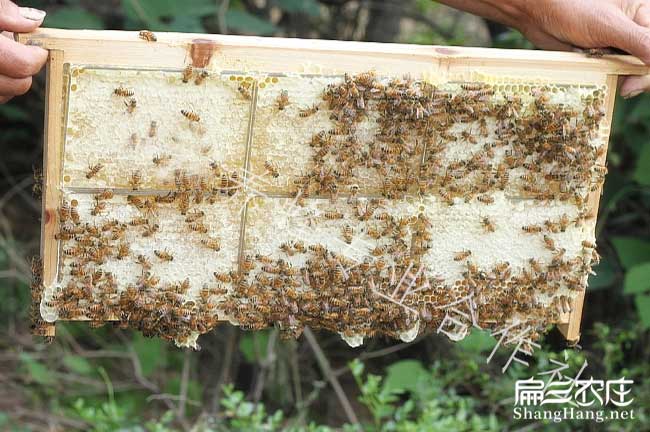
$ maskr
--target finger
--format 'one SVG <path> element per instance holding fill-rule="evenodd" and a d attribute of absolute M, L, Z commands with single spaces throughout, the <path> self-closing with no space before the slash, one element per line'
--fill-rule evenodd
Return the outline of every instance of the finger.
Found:
<path fill-rule="evenodd" d="M 45 18 L 46 12 L 37 9 L 24 7 L 19 7 L 11 1 L 7 0 L 0 0 L 0 30 L 23 33 L 31 32 L 40 26 Z"/>
<path fill-rule="evenodd" d="M 32 82 L 32 77 L 22 78 L 18 79 L 4 76 L 0 76 L 0 95 L 5 96 L 17 96 L 25 94 L 31 88 Z"/>
<path fill-rule="evenodd" d="M 575 48 L 571 45 L 563 42 L 553 36 L 546 33 L 542 31 L 535 29 L 524 34 L 526 38 L 532 42 L 536 46 L 540 48 L 551 50 L 560 51 L 571 51 Z"/>
<path fill-rule="evenodd" d="M 637 57 L 646 64 L 650 64 L 650 29 L 641 25 L 620 12 L 621 13 L 608 13 L 599 15 L 600 20 L 598 27 L 600 30 L 598 37 L 601 46 L 613 46 L 629 53 Z M 644 13 L 640 15 L 641 22 L 646 22 L 647 17 Z"/>
<path fill-rule="evenodd" d="M 14 97 L 8 96 L 0 96 L 0 104 L 3 104 L 7 102 L 13 98 Z"/>
<path fill-rule="evenodd" d="M 643 4 L 636 11 L 633 20 L 638 24 L 646 28 L 650 28 L 650 6 Z"/>
<path fill-rule="evenodd" d="M 642 93 L 650 90 L 650 75 L 643 76 L 629 76 L 624 79 L 620 89 L 620 93 L 622 97 L 627 98 L 631 98 L 637 96 Z"/>
<path fill-rule="evenodd" d="M 0 38 L 0 74 L 15 78 L 25 78 L 34 75 L 40 70 L 47 60 L 48 55 L 47 51 L 35 46 L 26 46 L 5 38 Z"/>

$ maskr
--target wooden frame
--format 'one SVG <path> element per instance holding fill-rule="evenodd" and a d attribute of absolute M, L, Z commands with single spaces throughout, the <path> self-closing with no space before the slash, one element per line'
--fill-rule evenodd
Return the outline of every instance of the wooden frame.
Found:
<path fill-rule="evenodd" d="M 187 65 L 221 71 L 238 70 L 262 71 L 270 73 L 359 73 L 372 69 L 393 74 L 419 73 L 443 82 L 447 76 L 477 77 L 513 76 L 564 84 L 592 84 L 606 86 L 610 89 L 606 104 L 606 131 L 611 125 L 618 75 L 647 74 L 649 68 L 633 57 L 618 55 L 592 58 L 576 53 L 368 43 L 213 35 L 158 33 L 156 42 L 148 42 L 140 38 L 137 32 L 40 29 L 33 33 L 17 35 L 16 40 L 25 44 L 40 46 L 50 51 L 47 76 L 46 131 L 44 154 L 44 188 L 41 254 L 44 259 L 43 281 L 46 286 L 56 281 L 57 246 L 53 234 L 58 230 L 57 209 L 60 200 L 63 130 L 63 93 L 66 80 L 64 65 L 69 64 L 134 68 L 181 69 Z M 583 291 L 577 297 L 570 312 L 561 316 L 559 328 L 569 342 L 578 342 L 584 297 Z M 590 205 L 597 210 L 601 191 L 597 189 L 589 198 Z M 47 334 L 54 334 L 53 324 Z"/>

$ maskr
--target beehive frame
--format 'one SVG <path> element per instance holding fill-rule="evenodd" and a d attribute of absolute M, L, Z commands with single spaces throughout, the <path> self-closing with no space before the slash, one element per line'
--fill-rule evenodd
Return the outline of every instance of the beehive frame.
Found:
<path fill-rule="evenodd" d="M 82 31 L 41 29 L 34 33 L 16 36 L 18 41 L 48 49 L 45 144 L 44 149 L 44 184 L 41 256 L 43 261 L 42 284 L 49 287 L 57 282 L 58 243 L 54 236 L 60 229 L 57 211 L 61 201 L 65 122 L 68 101 L 69 65 L 83 65 L 89 68 L 120 68 L 150 70 L 181 70 L 190 65 L 200 69 L 224 71 L 261 71 L 269 75 L 304 74 L 324 75 L 361 74 L 371 70 L 378 75 L 397 76 L 408 74 L 419 77 L 427 77 L 434 83 L 443 83 L 451 79 L 470 82 L 490 80 L 494 77 L 510 76 L 530 82 L 551 83 L 562 85 L 590 85 L 605 88 L 604 112 L 601 130 L 608 132 L 613 111 L 618 75 L 645 74 L 647 69 L 641 62 L 628 56 L 607 56 L 603 58 L 589 58 L 581 54 L 534 51 L 521 51 L 475 48 L 443 47 L 230 36 L 157 33 L 157 42 L 148 42 L 139 37 L 138 32 Z M 584 297 L 584 290 L 576 296 L 570 312 L 562 314 L 558 323 L 561 331 L 569 341 L 578 341 Z M 588 206 L 597 211 L 601 187 L 589 194 Z M 45 335 L 54 336 L 54 324 L 46 326 Z M 604 152 L 600 163 L 605 165 Z"/>

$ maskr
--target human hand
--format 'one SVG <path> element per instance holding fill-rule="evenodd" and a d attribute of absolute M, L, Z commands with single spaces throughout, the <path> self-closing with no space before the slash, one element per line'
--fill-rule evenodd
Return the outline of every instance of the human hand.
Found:
<path fill-rule="evenodd" d="M 14 41 L 12 33 L 25 33 L 33 31 L 41 25 L 45 16 L 45 12 L 33 8 L 19 7 L 10 0 L 0 0 L 0 30 L 2 34 L 0 38 L 0 104 L 6 102 L 15 96 L 24 94 L 31 88 L 32 76 L 39 72 L 47 60 L 48 54 L 46 50 L 35 46 L 25 46 Z"/>
<path fill-rule="evenodd" d="M 571 51 L 577 48 L 617 48 L 637 57 L 650 67 L 650 0 L 438 0 L 453 7 L 471 12 L 516 28 L 538 47 L 546 49 Z M 650 91 L 650 75 L 624 78 L 621 88 L 621 94 L 625 97 L 633 97 L 644 91 Z"/>
<path fill-rule="evenodd" d="M 650 66 L 650 0 L 537 0 L 539 1 L 523 1 L 521 21 L 516 27 L 530 40 L 539 47 L 550 49 L 570 50 L 574 47 L 591 48 L 615 47 L 636 56 Z M 628 77 L 624 78 L 620 91 L 623 97 L 633 97 L 650 89 L 650 75 Z"/>

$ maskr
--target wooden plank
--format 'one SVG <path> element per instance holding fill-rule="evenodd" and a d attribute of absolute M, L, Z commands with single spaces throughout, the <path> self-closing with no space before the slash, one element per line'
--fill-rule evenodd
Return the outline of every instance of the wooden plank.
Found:
<path fill-rule="evenodd" d="M 165 67 L 175 67 L 188 62 L 188 47 L 193 47 L 191 55 L 208 53 L 207 60 L 214 54 L 220 59 L 219 66 L 232 66 L 239 64 L 242 68 L 259 64 L 276 65 L 279 71 L 304 71 L 314 64 L 340 67 L 354 73 L 355 66 L 364 71 L 375 65 L 374 59 L 381 59 L 381 64 L 399 68 L 401 62 L 425 62 L 432 69 L 444 69 L 447 64 L 460 64 L 466 67 L 479 68 L 495 67 L 516 69 L 525 68 L 552 73 L 560 79 L 576 70 L 604 74 L 646 74 L 650 69 L 632 56 L 612 55 L 597 59 L 574 53 L 544 51 L 435 46 L 316 40 L 219 35 L 164 33 L 157 33 L 158 42 L 147 42 L 139 38 L 138 32 L 75 30 L 68 30 L 41 28 L 33 33 L 18 35 L 17 40 L 23 43 L 41 46 L 47 49 L 58 49 L 66 51 L 66 62 L 99 65 Z M 296 52 L 300 52 L 300 60 L 296 61 Z"/>
<path fill-rule="evenodd" d="M 43 261 L 43 283 L 45 287 L 56 283 L 58 264 L 58 242 L 54 237 L 59 225 L 57 208 L 59 207 L 61 197 L 60 182 L 63 147 L 63 132 L 64 94 L 64 65 L 63 61 L 64 53 L 60 50 L 50 50 L 47 66 L 46 90 L 44 152 L 43 165 L 44 181 L 43 190 L 41 236 L 41 257 Z M 47 328 L 47 336 L 54 336 L 56 328 L 53 324 Z"/>
<path fill-rule="evenodd" d="M 585 291 L 581 291 L 572 303 L 571 310 L 563 324 L 557 326 L 566 339 L 571 343 L 577 343 L 580 338 L 580 328 L 584 302 L 585 296 Z M 611 130 L 616 97 L 616 92 L 618 79 L 618 75 L 608 75 L 607 82 L 607 87 L 608 91 L 605 108 L 606 114 L 604 121 L 604 128 L 603 135 L 609 138 Z M 600 198 L 602 194 L 602 185 L 597 190 L 592 192 L 588 199 L 588 205 L 596 214 L 599 208 Z M 606 152 L 604 152 L 597 163 L 604 166 L 606 163 Z M 608 139 L 604 144 L 608 146 Z"/>

